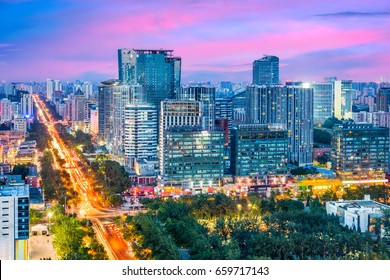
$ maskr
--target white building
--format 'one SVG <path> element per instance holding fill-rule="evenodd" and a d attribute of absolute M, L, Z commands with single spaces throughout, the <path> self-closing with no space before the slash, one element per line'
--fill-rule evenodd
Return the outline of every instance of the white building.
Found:
<path fill-rule="evenodd" d="M 20 113 L 24 116 L 29 117 L 33 115 L 33 103 L 31 94 L 23 94 L 22 98 L 21 99 L 21 108 Z"/>
<path fill-rule="evenodd" d="M 359 231 L 363 233 L 368 231 L 369 232 L 373 232 L 375 229 L 375 219 L 379 218 L 383 216 L 383 210 L 390 210 L 390 206 L 376 202 L 371 200 L 369 195 L 365 195 L 364 200 L 344 201 L 334 201 L 326 202 L 326 210 L 328 215 L 334 215 L 339 217 L 341 225 L 350 228 L 350 229 Z"/>
<path fill-rule="evenodd" d="M 124 115 L 124 151 L 126 162 L 130 167 L 134 167 L 134 160 L 140 159 L 157 158 L 157 145 L 158 141 L 157 136 L 158 127 L 157 108 L 154 106 L 146 104 L 134 104 L 125 106 Z"/>
<path fill-rule="evenodd" d="M 50 79 L 47 79 L 46 84 L 46 98 L 50 101 L 52 100 L 54 91 L 54 81 Z"/>
<path fill-rule="evenodd" d="M 26 132 L 27 130 L 27 123 L 25 118 L 23 117 L 25 116 L 16 115 L 14 118 L 13 122 L 14 126 L 14 131 L 22 132 Z"/>
<path fill-rule="evenodd" d="M 5 185 L 0 186 L 0 202 L 1 206 L 0 225 L 0 260 L 23 260 L 28 258 L 27 249 L 27 240 L 29 237 L 29 186 L 25 184 L 24 180 L 21 179 L 21 175 L 9 175 L 2 178 L 5 182 Z"/>
<path fill-rule="evenodd" d="M 93 134 L 91 135 L 96 136 L 99 132 L 99 118 L 98 107 L 95 107 L 90 109 L 90 134 Z"/>

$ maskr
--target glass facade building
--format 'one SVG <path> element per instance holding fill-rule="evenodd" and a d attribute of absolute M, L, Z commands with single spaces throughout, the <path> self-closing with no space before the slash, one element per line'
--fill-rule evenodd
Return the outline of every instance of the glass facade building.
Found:
<path fill-rule="evenodd" d="M 381 180 L 385 180 L 385 175 L 388 170 L 389 150 L 389 128 L 381 127 L 376 127 L 371 124 L 356 124 L 352 122 L 347 122 L 341 125 L 337 125 L 333 128 L 332 151 L 332 167 L 339 178 L 343 181 L 362 181 Z"/>
<path fill-rule="evenodd" d="M 313 118 L 314 124 L 323 124 L 326 119 L 333 116 L 333 103 L 334 99 L 333 88 L 333 83 L 315 83 L 310 85 L 313 89 Z"/>
<path fill-rule="evenodd" d="M 118 49 L 119 80 L 126 84 L 138 84 L 143 86 L 147 94 L 147 103 L 156 106 L 160 106 L 160 101 L 169 98 L 174 98 L 180 85 L 181 69 L 181 57 L 173 57 L 173 50 L 151 50 L 129 49 Z"/>
<path fill-rule="evenodd" d="M 191 126 L 182 126 L 178 127 L 172 127 L 166 131 L 163 151 L 164 163 L 164 172 L 162 175 L 164 180 L 165 186 L 200 187 L 214 186 L 219 185 L 224 173 L 224 133 L 221 131 L 204 131 L 201 127 Z"/>
<path fill-rule="evenodd" d="M 253 84 L 260 85 L 264 85 L 279 84 L 279 58 L 275 56 L 264 56 L 264 57 L 260 59 L 253 62 Z"/>
<path fill-rule="evenodd" d="M 232 175 L 237 178 L 248 176 L 257 177 L 263 181 L 267 182 L 270 177 L 274 177 L 278 175 L 286 176 L 287 172 L 287 158 L 288 136 L 287 130 L 280 126 L 275 126 L 253 124 L 235 126 L 232 131 L 231 142 L 231 162 L 230 166 Z"/>

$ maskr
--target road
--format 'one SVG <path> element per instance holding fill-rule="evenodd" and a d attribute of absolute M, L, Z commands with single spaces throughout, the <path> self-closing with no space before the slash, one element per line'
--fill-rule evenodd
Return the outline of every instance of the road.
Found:
<path fill-rule="evenodd" d="M 74 149 L 68 147 L 61 138 L 54 126 L 57 123 L 62 123 L 59 121 L 55 121 L 51 115 L 44 102 L 39 98 L 37 94 L 33 94 L 33 100 L 38 112 L 37 113 L 40 122 L 44 124 L 52 138 L 51 148 L 57 149 L 61 158 L 65 160 L 66 164 L 66 168 L 71 180 L 73 189 L 78 193 L 81 199 L 77 211 L 81 217 L 86 217 L 95 223 L 94 230 L 104 229 L 107 218 L 110 218 L 127 213 L 126 211 L 104 207 L 99 201 L 99 194 L 95 192 L 90 179 L 85 175 L 80 166 L 81 161 Z M 128 251 L 128 247 L 122 236 L 114 233 L 106 228 L 106 229 L 96 233 L 100 235 L 102 244 L 105 248 L 110 258 L 119 259 L 132 259 L 131 255 Z M 54 166 L 58 169 L 62 168 L 54 161 Z"/>

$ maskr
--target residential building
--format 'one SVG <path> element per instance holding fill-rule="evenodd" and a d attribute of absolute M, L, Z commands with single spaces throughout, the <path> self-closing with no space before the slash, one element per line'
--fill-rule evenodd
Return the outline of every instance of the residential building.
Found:
<path fill-rule="evenodd" d="M 31 94 L 23 94 L 21 100 L 21 108 L 20 112 L 23 116 L 28 118 L 29 117 L 33 116 L 33 103 Z"/>
<path fill-rule="evenodd" d="M 376 98 L 376 107 L 377 111 L 379 111 L 390 112 L 390 88 L 379 88 Z"/>
<path fill-rule="evenodd" d="M 0 232 L 0 260 L 24 260 L 28 259 L 27 242 L 29 235 L 29 186 L 22 180 L 20 175 L 9 175 L 3 177 L 4 185 L 0 185 L 0 202 L 1 206 L 0 225 L 1 223 Z"/>
<path fill-rule="evenodd" d="M 13 130 L 19 132 L 26 132 L 27 130 L 27 123 L 25 117 L 20 115 L 16 115 L 13 120 L 14 128 Z"/>
<path fill-rule="evenodd" d="M 126 165 L 134 168 L 134 160 L 157 158 L 158 132 L 158 118 L 156 106 L 145 104 L 133 104 L 125 106 L 124 113 L 124 152 Z"/>

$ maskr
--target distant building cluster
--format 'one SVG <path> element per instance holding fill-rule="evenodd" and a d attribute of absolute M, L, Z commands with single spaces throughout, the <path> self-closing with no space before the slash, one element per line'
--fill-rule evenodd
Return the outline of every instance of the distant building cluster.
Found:
<path fill-rule="evenodd" d="M 206 82 L 192 82 L 185 85 L 181 84 L 181 71 L 182 59 L 174 54 L 174 50 L 125 48 L 118 50 L 118 79 L 111 79 L 97 84 L 87 81 L 64 82 L 47 78 L 46 84 L 34 83 L 0 84 L 0 93 L 4 94 L 0 102 L 0 121 L 16 132 L 26 132 L 29 124 L 29 117 L 34 115 L 31 92 L 42 93 L 72 130 L 81 130 L 92 135 L 94 143 L 98 146 L 104 146 L 113 159 L 125 166 L 135 184 L 187 189 L 219 187 L 229 183 L 239 186 L 283 186 L 288 184 L 291 169 L 297 167 L 310 167 L 321 156 L 329 156 L 328 162 L 338 179 L 348 184 L 385 183 L 389 165 L 390 85 L 385 83 L 359 82 L 328 77 L 319 82 L 280 81 L 279 58 L 269 54 L 253 61 L 252 83 L 235 83 L 225 80 L 216 85 Z M 326 145 L 316 145 L 314 137 L 314 129 L 324 130 L 332 136 L 331 143 Z M 328 118 L 334 117 L 343 121 L 332 128 L 322 128 Z"/>

